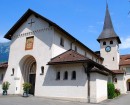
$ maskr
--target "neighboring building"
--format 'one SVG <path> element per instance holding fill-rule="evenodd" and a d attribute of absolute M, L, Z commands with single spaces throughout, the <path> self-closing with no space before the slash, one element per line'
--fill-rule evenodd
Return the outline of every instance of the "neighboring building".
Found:
<path fill-rule="evenodd" d="M 94 52 L 71 35 L 59 26 L 46 18 L 35 12 L 29 9 L 6 34 L 4 38 L 11 40 L 9 56 L 8 64 L 6 63 L 1 63 L 0 68 L 0 74 L 4 74 L 0 76 L 1 80 L 5 81 L 9 81 L 11 85 L 8 92 L 10 94 L 23 94 L 22 84 L 25 82 L 28 82 L 32 84 L 32 87 L 29 93 L 38 96 L 43 96 L 41 97 L 69 100 L 81 101 L 88 102 L 92 102 L 96 103 L 107 99 L 107 82 L 115 80 L 114 82 L 116 87 L 120 89 L 122 93 L 126 93 L 127 90 L 130 90 L 130 77 L 128 76 L 130 68 L 129 67 L 130 63 L 124 63 L 130 58 L 126 55 L 120 57 L 119 50 L 119 45 L 121 42 L 119 36 L 115 33 L 107 5 L 106 13 L 103 30 L 97 40 L 100 44 L 100 51 Z M 129 88 L 126 90 L 126 86 Z M 2 94 L 2 89 L 0 91 Z M 127 71 L 126 73 L 123 71 Z"/>

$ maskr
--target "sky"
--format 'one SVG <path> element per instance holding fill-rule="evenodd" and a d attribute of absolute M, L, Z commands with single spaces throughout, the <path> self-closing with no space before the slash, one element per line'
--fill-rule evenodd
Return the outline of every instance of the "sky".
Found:
<path fill-rule="evenodd" d="M 9 41 L 3 38 L 4 36 L 9 30 L 17 21 L 29 8 L 33 10 L 52 21 L 64 29 L 88 47 L 94 51 L 99 51 L 100 49 L 100 45 L 97 41 L 97 39 L 101 32 L 103 27 L 104 20 L 106 8 L 106 0 L 1 0 L 0 5 L 1 3 L 0 10 L 0 43 L 7 42 Z M 125 54 L 130 54 L 130 14 L 128 14 L 130 9 L 130 2 L 127 0 L 108 0 L 108 4 L 110 13 L 115 31 L 120 38 L 122 42 L 120 46 L 120 54 L 124 55 Z"/>

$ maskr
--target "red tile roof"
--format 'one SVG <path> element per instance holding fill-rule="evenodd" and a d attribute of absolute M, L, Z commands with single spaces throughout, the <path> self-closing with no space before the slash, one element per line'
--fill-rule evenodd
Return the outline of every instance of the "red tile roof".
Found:
<path fill-rule="evenodd" d="M 106 73 L 107 72 L 113 74 L 114 74 L 114 72 L 108 69 L 102 65 L 97 63 L 86 57 L 78 53 L 73 50 L 69 50 L 65 52 L 53 58 L 52 58 L 50 62 L 48 62 L 48 65 L 56 65 L 63 64 L 78 63 L 87 63 L 92 66 L 94 67 L 94 66 L 99 69 L 98 70 L 98 71 Z M 95 70 L 97 71 L 97 69 Z M 92 71 L 94 71 L 93 69 Z"/>
<path fill-rule="evenodd" d="M 51 60 L 48 64 L 54 64 L 65 63 L 69 63 L 78 62 L 76 63 L 80 62 L 89 60 L 90 59 L 78 53 L 73 50 L 69 50 L 59 55 L 52 59 Z"/>
<path fill-rule="evenodd" d="M 111 70 L 116 74 L 124 74 L 125 72 L 126 71 L 120 70 Z"/>
<path fill-rule="evenodd" d="M 120 64 L 119 65 L 121 66 L 126 65 L 130 65 L 130 54 L 126 54 L 128 55 L 121 55 L 120 58 Z"/>
<path fill-rule="evenodd" d="M 6 62 L 4 63 L 0 63 L 0 68 L 8 67 L 8 63 Z"/>

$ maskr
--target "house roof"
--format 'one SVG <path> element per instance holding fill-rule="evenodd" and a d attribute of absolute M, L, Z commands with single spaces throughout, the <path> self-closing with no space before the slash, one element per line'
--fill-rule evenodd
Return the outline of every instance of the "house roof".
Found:
<path fill-rule="evenodd" d="M 61 64 L 68 63 L 74 63 L 78 62 L 76 63 L 87 61 L 90 59 L 78 53 L 73 50 L 69 50 L 51 59 L 51 61 L 47 64 L 58 64 L 63 63 Z"/>
<path fill-rule="evenodd" d="M 108 5 L 107 3 L 106 9 L 106 13 L 104 23 L 103 29 L 97 40 L 99 42 L 101 41 L 99 40 L 111 38 L 116 38 L 119 44 L 121 43 L 121 41 L 119 37 L 115 32 L 114 29 L 111 18 L 108 7 Z"/>
<path fill-rule="evenodd" d="M 55 23 L 44 17 L 30 9 L 28 9 L 25 13 L 14 25 L 5 35 L 4 38 L 6 38 L 10 40 L 11 40 L 11 38 L 18 28 L 26 21 L 29 16 L 33 14 L 37 17 L 41 18 L 42 19 L 50 24 L 50 26 L 54 26 L 56 28 L 60 30 L 64 33 L 66 34 L 64 35 L 66 35 L 72 39 L 77 43 L 81 45 L 85 48 L 90 52 L 96 56 L 100 59 L 103 60 L 103 58 L 94 53 L 94 52 L 82 43 L 78 40 L 75 38 L 70 34 Z"/>
<path fill-rule="evenodd" d="M 125 72 L 126 71 L 120 70 L 111 70 L 116 74 L 124 74 Z"/>
<path fill-rule="evenodd" d="M 8 67 L 8 63 L 6 62 L 4 63 L 0 63 L 0 68 L 3 68 Z"/>
<path fill-rule="evenodd" d="M 96 72 L 100 74 L 107 75 L 109 75 L 109 72 L 102 70 L 101 70 L 98 68 L 94 66 L 91 70 L 90 72 L 92 72 L 90 73 Z"/>
<path fill-rule="evenodd" d="M 126 54 L 128 55 L 121 55 L 120 57 L 120 61 L 119 65 L 121 66 L 126 65 L 130 65 L 130 54 Z"/>
<path fill-rule="evenodd" d="M 56 65 L 67 64 L 82 63 L 87 63 L 96 67 L 97 69 L 98 67 L 98 72 L 100 69 L 101 72 L 105 71 L 106 72 L 110 72 L 108 73 L 114 74 L 114 72 L 113 72 L 102 65 L 97 63 L 86 57 L 82 55 L 77 52 L 76 52 L 73 50 L 69 50 L 65 52 L 53 58 L 52 58 L 50 62 L 48 62 L 48 65 Z"/>

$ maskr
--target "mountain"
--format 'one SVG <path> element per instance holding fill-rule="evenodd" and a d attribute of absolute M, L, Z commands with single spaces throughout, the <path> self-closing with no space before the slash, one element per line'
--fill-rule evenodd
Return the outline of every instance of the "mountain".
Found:
<path fill-rule="evenodd" d="M 10 46 L 10 42 L 6 42 L 8 43 L 0 43 L 0 63 L 7 62 L 8 62 L 9 54 Z"/>

